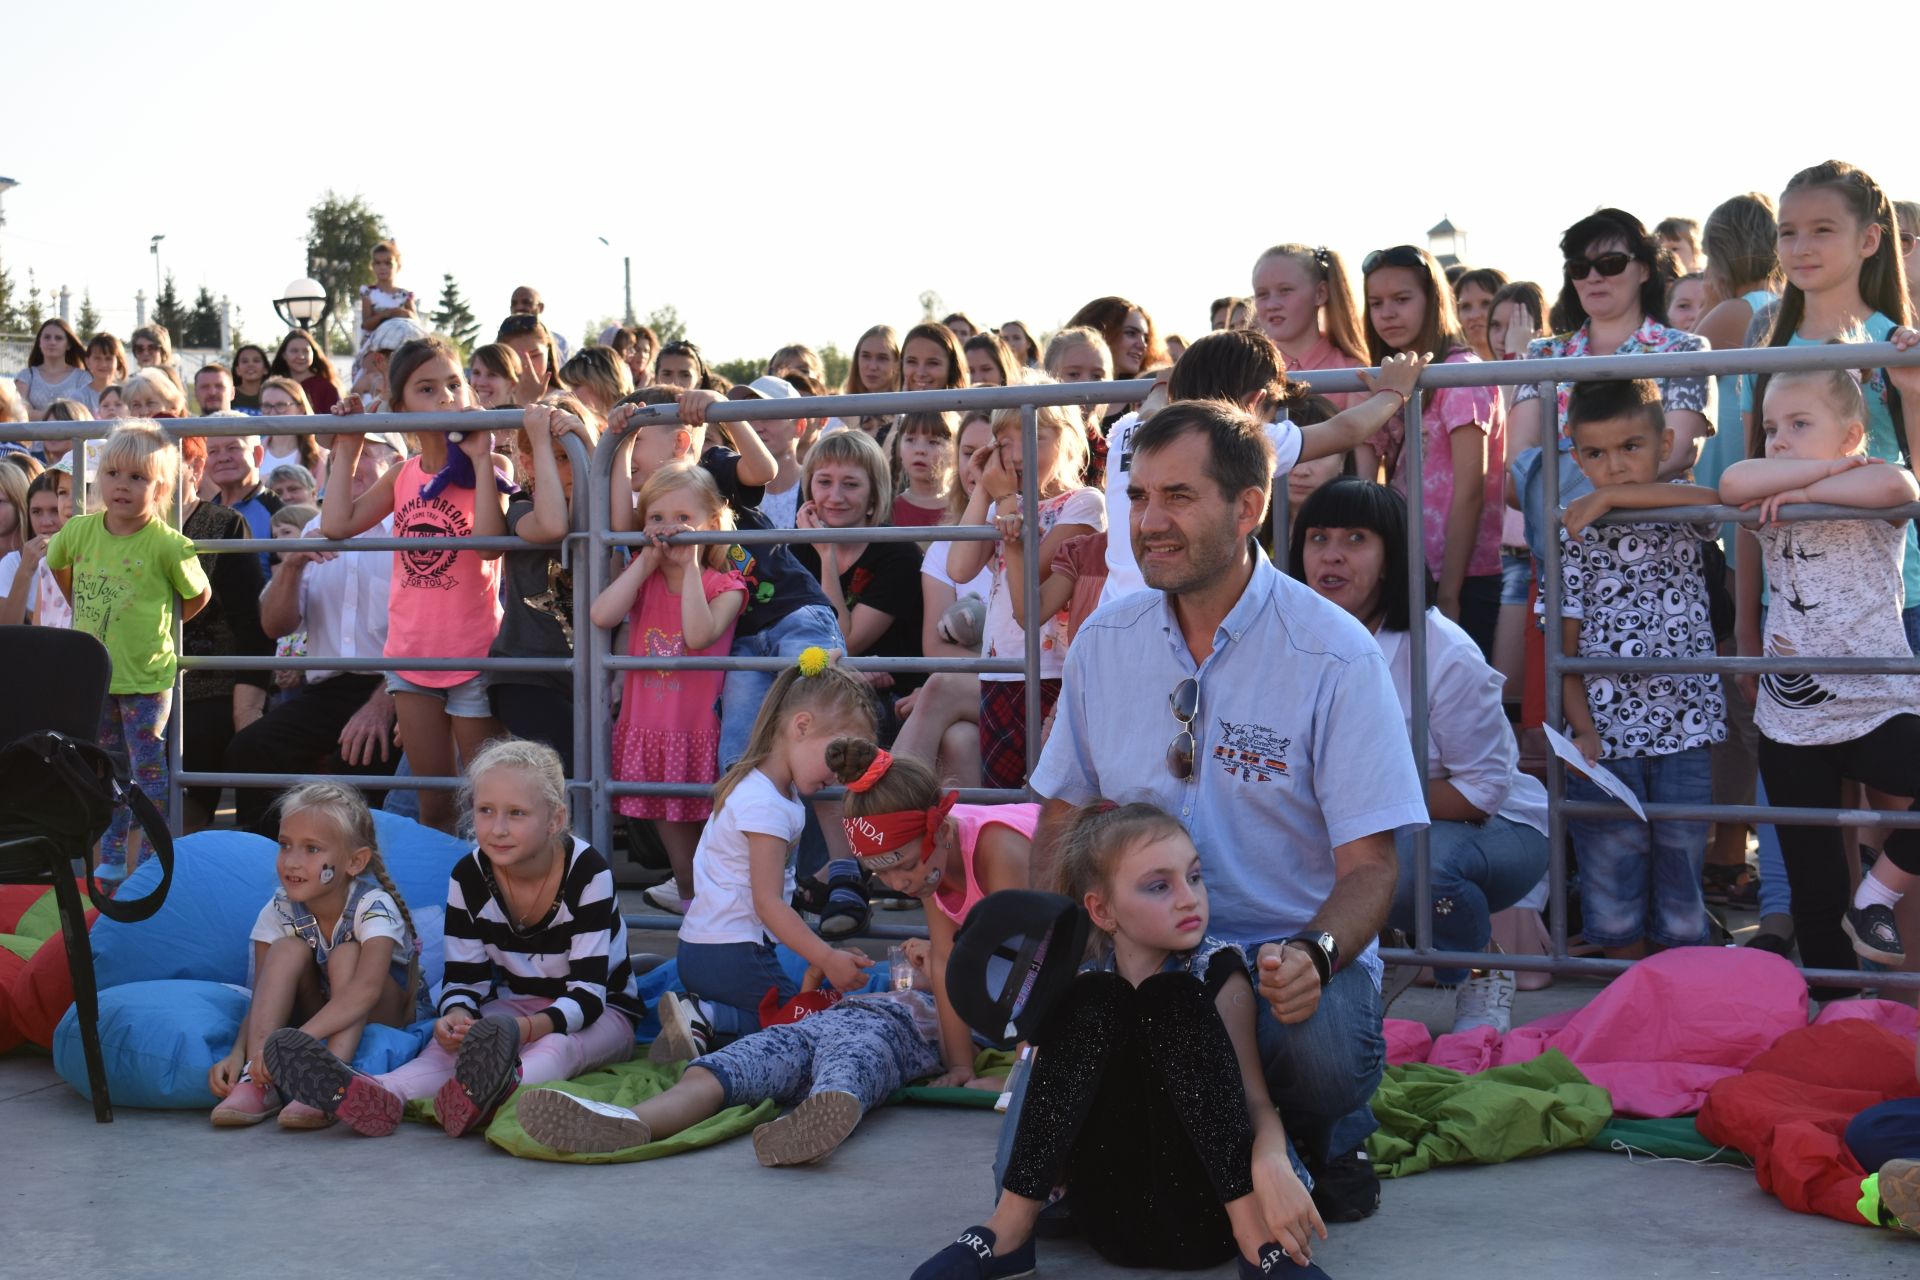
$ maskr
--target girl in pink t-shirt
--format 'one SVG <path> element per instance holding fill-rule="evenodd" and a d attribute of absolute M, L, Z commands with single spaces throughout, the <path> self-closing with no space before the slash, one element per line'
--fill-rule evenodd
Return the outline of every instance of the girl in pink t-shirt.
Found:
<path fill-rule="evenodd" d="M 629 565 L 594 601 L 590 615 L 595 626 L 610 629 L 629 621 L 629 653 L 635 657 L 724 656 L 730 652 L 736 624 L 746 600 L 746 583 L 740 574 L 729 570 L 729 545 L 667 546 L 663 539 L 678 531 L 732 529 L 731 510 L 709 471 L 694 463 L 673 463 L 654 472 L 638 493 L 638 529 L 655 540 L 638 548 Z M 612 744 L 616 781 L 712 784 L 718 779 L 720 724 L 717 708 L 725 673 L 719 670 L 629 670 Z M 621 796 L 615 803 L 620 814 L 654 821 L 671 863 L 682 910 L 693 896 L 693 865 L 703 826 L 713 808 L 706 797 Z"/>
<path fill-rule="evenodd" d="M 1490 661 L 1499 614 L 1506 418 L 1498 390 L 1487 387 L 1432 389 L 1421 394 L 1424 463 L 1420 477 L 1409 476 L 1404 461 L 1405 413 L 1397 414 L 1366 446 L 1380 459 L 1390 483 L 1404 495 L 1415 482 L 1421 486 L 1423 538 L 1430 597 L 1443 614 L 1466 630 Z M 1402 245 L 1369 254 L 1363 263 L 1367 336 L 1371 359 L 1376 363 L 1395 353 L 1431 353 L 1442 364 L 1479 361 L 1460 334 L 1451 290 L 1436 260 L 1424 248 Z M 1360 468 L 1362 478 L 1373 479 L 1363 455 Z"/>
<path fill-rule="evenodd" d="M 1338 252 L 1325 247 L 1293 243 L 1270 246 L 1254 263 L 1251 285 L 1257 325 L 1280 348 L 1287 370 L 1295 372 L 1362 367 L 1374 363 L 1367 358 L 1364 332 L 1350 272 Z M 1370 392 L 1334 393 L 1328 397 L 1337 409 L 1347 409 L 1368 399 Z"/>
<path fill-rule="evenodd" d="M 466 431 L 454 450 L 443 431 L 420 432 L 421 451 L 356 495 L 354 480 L 364 436 L 346 431 L 336 437 L 322 509 L 322 533 L 331 540 L 354 537 L 392 515 L 394 536 L 405 539 L 505 535 L 505 496 L 494 469 L 507 467 L 505 458 L 491 454 L 491 431 Z M 429 547 L 395 553 L 385 654 L 392 658 L 485 658 L 501 623 L 500 561 L 471 550 Z M 388 674 L 397 724 L 412 772 L 422 777 L 455 774 L 457 759 L 472 761 L 484 743 L 502 732 L 489 707 L 486 674 L 477 671 L 401 670 Z M 436 335 L 406 343 L 389 357 L 390 411 L 424 413 L 477 409 L 456 350 Z M 419 791 L 421 822 L 450 830 L 455 816 L 450 792 Z M 348 396 L 333 411 L 346 416 L 364 411 L 359 396 Z"/>
<path fill-rule="evenodd" d="M 892 889 L 925 903 L 930 944 L 928 972 L 936 998 L 945 1073 L 932 1084 L 955 1087 L 973 1082 L 974 1046 L 966 1024 L 954 1011 L 947 997 L 945 971 L 956 933 L 970 910 L 987 894 L 1006 889 L 1027 889 L 1032 838 L 1040 814 L 1038 804 L 990 806 L 955 805 L 955 793 L 943 791 L 929 768 L 915 759 L 891 754 L 864 740 L 838 739 L 826 757 L 847 787 L 843 823 L 851 848 L 863 867 Z M 999 1082 L 981 1080 L 977 1087 L 999 1087 Z"/>

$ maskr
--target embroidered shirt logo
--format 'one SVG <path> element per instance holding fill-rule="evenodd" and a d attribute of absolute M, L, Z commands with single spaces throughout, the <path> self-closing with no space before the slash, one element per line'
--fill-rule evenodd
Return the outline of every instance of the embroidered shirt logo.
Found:
<path fill-rule="evenodd" d="M 1285 757 L 1291 741 L 1270 727 L 1254 723 L 1234 723 L 1223 719 L 1218 721 L 1220 737 L 1213 750 L 1213 760 L 1229 774 L 1249 782 L 1263 783 L 1288 776 L 1289 770 Z"/>

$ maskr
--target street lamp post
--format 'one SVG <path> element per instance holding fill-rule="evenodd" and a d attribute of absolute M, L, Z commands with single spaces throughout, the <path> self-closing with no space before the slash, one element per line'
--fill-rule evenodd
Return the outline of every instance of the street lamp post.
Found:
<path fill-rule="evenodd" d="M 165 234 L 157 234 L 150 237 L 150 252 L 153 257 L 156 286 L 155 298 L 157 303 L 162 293 L 162 285 L 160 255 L 160 243 L 166 238 Z"/>
<path fill-rule="evenodd" d="M 326 320 L 329 308 L 329 299 L 325 287 L 313 278 L 301 278 L 293 281 L 284 289 L 284 296 L 273 301 L 275 312 L 282 321 L 292 329 L 303 329 L 318 335 Z"/>
<path fill-rule="evenodd" d="M 633 301 L 631 278 L 631 257 L 623 254 L 624 298 L 625 302 L 624 319 L 623 323 L 628 326 L 633 326 L 636 322 Z M 612 248 L 611 242 L 607 237 L 599 236 L 598 240 L 604 246 Z"/>

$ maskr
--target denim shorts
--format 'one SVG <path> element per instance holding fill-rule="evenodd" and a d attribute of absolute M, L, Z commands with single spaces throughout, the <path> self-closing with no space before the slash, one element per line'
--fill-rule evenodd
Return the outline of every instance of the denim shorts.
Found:
<path fill-rule="evenodd" d="M 390 693 L 409 693 L 438 698 L 446 704 L 447 714 L 452 717 L 481 719 L 490 718 L 493 714 L 488 693 L 488 677 L 486 673 L 477 673 L 462 683 L 446 688 L 429 687 L 409 681 L 397 673 L 391 672 L 385 674 L 386 687 Z"/>
<path fill-rule="evenodd" d="M 1533 572 L 1531 556 L 1524 550 L 1516 551 L 1510 548 L 1503 548 L 1501 556 L 1500 606 L 1525 605 L 1530 603 Z"/>
<path fill-rule="evenodd" d="M 1584 933 L 1589 943 L 1608 948 L 1625 947 L 1643 939 L 1665 946 L 1697 945 L 1708 936 L 1701 877 L 1711 824 L 1703 821 L 1658 820 L 1644 824 L 1629 815 L 1621 819 L 1569 817 L 1568 828 L 1578 863 Z M 1699 747 L 1664 756 L 1604 760 L 1601 764 L 1645 803 L 1701 805 L 1712 802 L 1711 749 Z M 1607 800 L 1597 786 L 1569 770 L 1566 795 L 1570 801 Z"/>
<path fill-rule="evenodd" d="M 796 658 L 805 648 L 846 649 L 833 608 L 824 604 L 802 606 L 764 631 L 748 636 L 736 635 L 730 656 Z M 723 770 L 744 755 L 761 706 L 776 678 L 778 672 L 734 670 L 725 674 L 721 698 L 720 766 Z"/>

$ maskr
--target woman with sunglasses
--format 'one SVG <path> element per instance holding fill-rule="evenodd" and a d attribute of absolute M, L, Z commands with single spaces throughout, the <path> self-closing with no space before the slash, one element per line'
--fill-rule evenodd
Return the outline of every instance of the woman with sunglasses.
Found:
<path fill-rule="evenodd" d="M 1482 951 L 1491 939 L 1491 914 L 1517 904 L 1540 883 L 1548 862 L 1546 790 L 1538 780 L 1519 769 L 1518 750 L 1501 703 L 1502 677 L 1488 665 L 1464 631 L 1430 607 L 1419 622 L 1426 630 L 1429 716 L 1426 781 L 1433 941 L 1442 950 Z M 1356 479 L 1341 479 L 1319 489 L 1301 507 L 1290 543 L 1290 573 L 1367 626 L 1384 655 L 1410 730 L 1413 692 L 1405 503 L 1398 492 Z M 1453 1031 L 1489 1026 L 1507 1032 L 1516 980 L 1512 971 L 1438 969 L 1435 978 L 1443 984 L 1459 983 Z M 1415 928 L 1414 829 L 1401 827 L 1394 837 L 1401 867 L 1388 924 L 1412 934 Z"/>
<path fill-rule="evenodd" d="M 1537 340 L 1529 346 L 1526 359 L 1616 354 L 1691 352 L 1707 349 L 1703 338 L 1668 326 L 1665 306 L 1668 287 L 1677 276 L 1672 257 L 1632 213 L 1605 207 L 1569 226 L 1560 241 L 1565 281 L 1554 314 L 1573 330 Z M 1657 379 L 1668 427 L 1673 431 L 1673 449 L 1660 474 L 1664 480 L 1685 474 L 1692 468 L 1705 441 L 1714 434 L 1711 384 L 1704 375 Z M 1521 384 L 1515 393 L 1509 437 L 1510 457 L 1544 442 L 1537 385 Z M 1556 425 L 1563 438 L 1571 383 L 1558 385 Z"/>
<path fill-rule="evenodd" d="M 1416 483 L 1422 489 L 1422 530 L 1429 597 L 1446 617 L 1462 626 L 1487 657 L 1492 653 L 1500 608 L 1506 414 L 1500 394 L 1491 387 L 1460 387 L 1421 391 L 1423 461 L 1418 475 L 1410 474 L 1404 451 L 1406 428 L 1404 409 L 1359 449 L 1357 474 L 1370 480 L 1376 473 L 1369 454 L 1379 458 L 1388 481 L 1404 494 Z M 1458 326 L 1452 292 L 1437 261 L 1423 248 L 1401 245 L 1369 254 L 1363 263 L 1364 319 L 1370 361 L 1380 365 L 1393 355 L 1430 354 L 1440 364 L 1478 362 Z"/>

